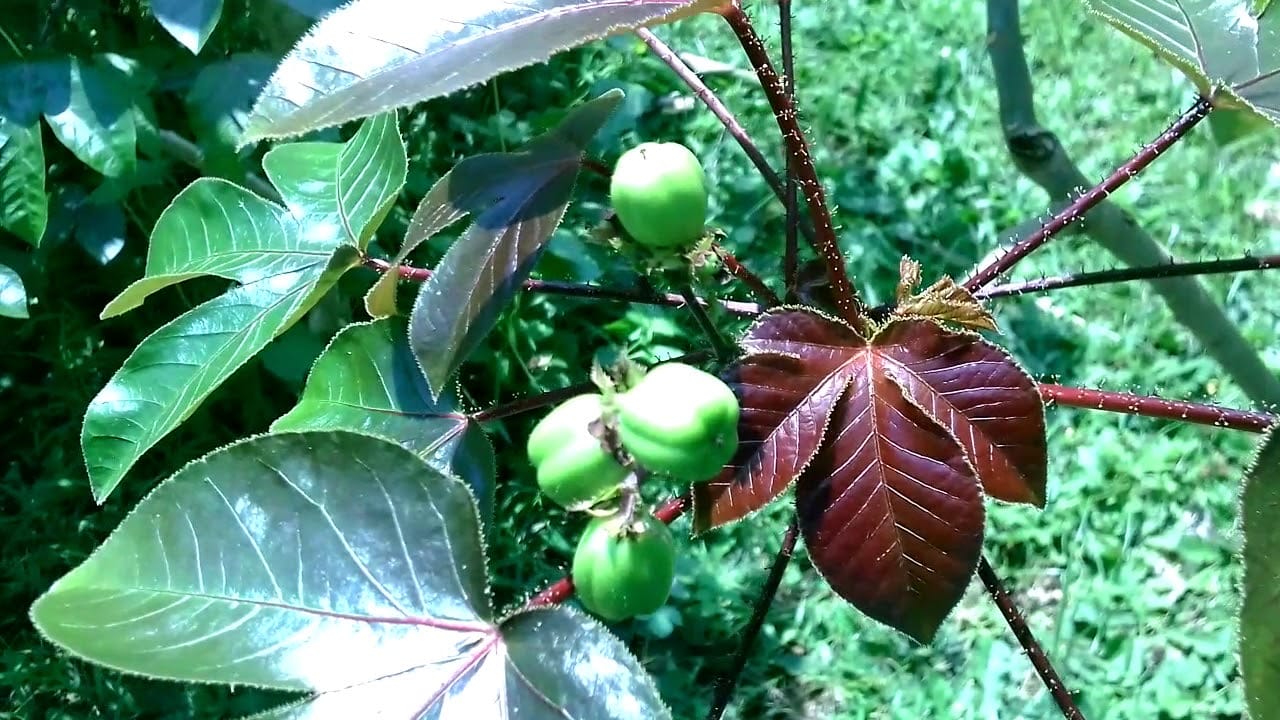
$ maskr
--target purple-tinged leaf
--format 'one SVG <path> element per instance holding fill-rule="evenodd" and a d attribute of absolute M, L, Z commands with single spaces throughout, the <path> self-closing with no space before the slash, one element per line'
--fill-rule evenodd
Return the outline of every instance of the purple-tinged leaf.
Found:
<path fill-rule="evenodd" d="M 873 341 L 872 347 L 882 370 L 907 392 L 911 399 L 942 424 L 961 442 L 988 495 L 1009 502 L 1044 506 L 1047 477 L 1047 448 L 1043 402 L 1032 378 L 1001 349 L 972 334 L 948 331 L 927 320 L 909 320 L 890 323 Z"/>
<path fill-rule="evenodd" d="M 962 447 L 946 429 L 909 400 L 881 366 L 875 353 L 862 353 L 852 369 L 852 380 L 833 417 L 826 442 L 797 485 L 796 508 L 811 561 L 835 591 L 871 617 L 904 632 L 919 641 L 928 642 L 962 595 L 977 566 L 983 537 L 984 511 L 979 485 Z"/>
<path fill-rule="evenodd" d="M 271 425 L 271 431 L 352 430 L 384 438 L 408 448 L 440 472 L 455 475 L 467 483 L 477 500 L 482 520 L 489 524 L 494 498 L 496 463 L 493 448 L 480 426 L 465 413 L 458 410 L 452 397 L 433 402 L 422 374 L 408 345 L 406 322 L 402 319 L 391 319 L 348 326 L 338 333 L 313 365 L 298 405 Z"/>
<path fill-rule="evenodd" d="M 354 0 L 320 21 L 283 60 L 259 98 L 242 142 L 247 143 L 267 138 L 292 136 L 431 99 L 483 82 L 499 74 L 545 60 L 555 54 L 605 36 L 714 9 L 724 0 L 472 0 L 468 2 L 424 2 L 420 0 Z"/>
<path fill-rule="evenodd" d="M 309 693 L 311 697 L 263 716 L 312 720 L 362 718 L 515 717 L 548 720 L 570 717 L 627 720 L 670 717 L 644 671 L 621 643 L 595 622 L 564 608 L 531 610 L 497 621 L 489 597 L 480 527 L 469 490 L 460 482 L 431 469 L 409 450 L 380 439 L 349 432 L 309 432 L 261 436 L 232 445 L 187 466 L 148 495 L 89 558 L 54 584 L 33 606 L 31 616 L 44 636 L 80 657 L 118 670 L 174 680 L 256 686 Z"/>
<path fill-rule="evenodd" d="M 448 250 L 429 279 L 422 286 L 411 314 L 410 341 L 435 398 L 442 394 L 445 383 L 492 328 L 498 317 L 530 272 L 566 210 L 578 175 L 583 149 L 621 100 L 621 91 L 611 91 L 571 111 L 557 128 L 537 138 L 517 152 L 479 156 L 462 162 L 431 190 L 416 212 L 401 255 L 467 212 L 474 215 L 474 222 Z"/>

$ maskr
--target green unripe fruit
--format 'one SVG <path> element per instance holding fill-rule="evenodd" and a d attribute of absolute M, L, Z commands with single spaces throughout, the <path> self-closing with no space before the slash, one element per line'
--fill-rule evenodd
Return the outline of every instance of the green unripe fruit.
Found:
<path fill-rule="evenodd" d="M 701 237 L 704 231 L 708 206 L 708 197 L 705 173 L 697 157 L 686 147 L 677 143 L 644 143 L 624 153 L 617 163 L 611 180 L 611 200 L 618 219 L 627 231 L 638 243 L 652 248 L 665 249 L 691 245 Z"/>
<path fill-rule="evenodd" d="M 598 394 L 585 394 L 573 398 L 558 406 L 535 426 L 527 441 L 527 450 L 530 461 L 535 468 L 539 488 L 551 500 L 570 510 L 582 510 L 616 495 L 628 472 L 602 445 L 599 439 L 590 432 L 590 425 L 602 415 L 602 397 Z"/>
<path fill-rule="evenodd" d="M 665 604 L 670 593 L 675 573 L 675 547 L 670 530 L 651 513 L 640 513 L 627 525 L 621 515 L 594 519 L 587 526 L 578 544 L 572 567 L 572 577 L 576 594 L 585 608 L 608 621 L 617 621 L 637 615 L 655 612 Z"/>
<path fill-rule="evenodd" d="M 665 473 L 685 482 L 699 482 L 714 477 L 736 452 L 738 441 L 739 404 L 731 388 L 714 375 L 682 363 L 667 363 L 650 370 L 639 383 L 617 398 L 617 433 L 619 441 L 641 466 L 653 472 Z"/>

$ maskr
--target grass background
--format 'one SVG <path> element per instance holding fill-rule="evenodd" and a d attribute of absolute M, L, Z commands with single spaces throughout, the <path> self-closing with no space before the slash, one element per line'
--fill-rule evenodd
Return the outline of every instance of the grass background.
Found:
<path fill-rule="evenodd" d="M 1232 631 L 1238 572 L 1235 514 L 1238 481 L 1255 438 L 1241 433 L 1085 411 L 1050 410 L 1051 473 L 1046 511 L 992 505 L 986 550 L 1090 718 L 1231 718 L 1242 714 Z M 97 322 L 101 305 L 141 271 L 146 235 L 135 226 L 125 255 L 102 270 L 71 252 L 49 252 L 30 322 L 1 321 L 0 405 L 5 411 L 0 491 L 0 602 L 11 611 L 0 618 L 0 718 L 223 717 L 261 707 L 262 695 L 137 680 L 69 660 L 36 637 L 21 609 L 95 546 L 152 483 L 201 453 L 266 427 L 296 396 L 297 346 L 288 346 L 243 370 L 178 432 L 149 454 L 114 499 L 101 509 L 90 501 L 78 448 L 79 420 L 87 403 L 143 335 L 197 300 L 207 288 L 172 293 L 122 321 Z M 888 299 L 904 252 L 924 262 L 926 276 L 963 273 L 997 244 L 1001 232 L 1046 210 L 1046 198 L 1008 162 L 997 123 L 982 4 L 938 0 L 799 0 L 795 25 L 800 102 L 820 174 L 826 178 L 851 271 L 869 302 Z M 918 647 L 845 606 L 812 571 L 802 551 L 789 569 L 728 718 L 1053 718 L 1058 714 L 995 610 L 975 586 L 929 648 Z M 683 140 L 698 151 L 716 185 L 713 223 L 726 228 L 734 251 L 761 270 L 779 266 L 781 211 L 722 129 L 636 40 L 619 37 L 415 110 L 404 123 L 412 164 L 410 186 L 379 240 L 392 248 L 415 199 L 458 157 L 518 144 L 558 109 L 610 84 L 629 90 L 628 118 L 604 157 L 638 140 Z M 1144 286 L 1128 285 L 1064 290 L 1048 296 L 996 301 L 1008 348 L 1039 378 L 1243 406 L 1247 401 Z M 1088 176 L 1099 178 L 1163 129 L 1192 98 L 1189 84 L 1073 2 L 1024 4 L 1024 28 L 1042 122 L 1057 132 Z M 670 606 L 618 629 L 656 677 L 678 718 L 701 718 L 779 541 L 787 507 L 784 502 L 753 519 L 687 544 Z M 1245 213 L 1247 204 L 1273 198 L 1280 183 L 1274 135 L 1224 152 L 1202 128 L 1114 197 L 1182 260 L 1278 252 L 1276 228 Z M 468 389 L 480 403 L 580 380 L 594 351 L 613 344 L 660 356 L 693 348 L 691 324 L 672 311 L 527 296 L 508 314 L 466 373 Z M 564 570 L 580 523 L 541 505 L 517 449 L 532 417 L 499 427 L 493 437 L 503 455 L 498 517 L 508 518 L 489 547 L 499 599 L 514 601 Z M 1280 296 L 1269 273 L 1204 279 L 1272 368 L 1280 368 Z M 580 243 L 587 221 L 603 199 L 601 186 L 588 184 L 541 270 L 553 276 L 609 280 L 619 268 Z M 772 118 L 752 80 L 725 72 L 708 78 L 772 157 L 781 157 Z M 658 32 L 679 50 L 745 68 L 733 37 L 716 18 L 699 18 Z M 1018 268 L 1018 278 L 1112 265 L 1106 253 L 1078 234 L 1060 238 Z M 777 15 L 763 2 L 750 6 L 763 33 L 773 34 Z"/>

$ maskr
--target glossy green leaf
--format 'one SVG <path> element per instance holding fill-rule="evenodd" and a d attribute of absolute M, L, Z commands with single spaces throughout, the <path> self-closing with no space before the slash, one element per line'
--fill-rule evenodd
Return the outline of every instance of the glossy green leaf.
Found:
<path fill-rule="evenodd" d="M 200 69 L 186 97 L 186 104 L 196 134 L 203 144 L 234 148 L 243 132 L 254 100 L 261 91 L 275 65 L 275 61 L 269 55 L 250 53 L 233 55 L 224 60 L 210 63 Z"/>
<path fill-rule="evenodd" d="M 84 163 L 108 178 L 133 174 L 136 163 L 136 127 L 133 103 L 133 86 L 122 71 L 104 62 L 96 63 L 73 59 L 63 62 L 49 63 L 44 66 L 47 83 L 45 87 L 44 116 L 57 139 Z"/>
<path fill-rule="evenodd" d="M 1280 617 L 1276 609 L 1280 590 L 1280 430 L 1272 428 L 1263 439 L 1244 481 L 1241 512 L 1244 541 L 1243 550 L 1244 575 L 1239 627 L 1241 671 L 1244 683 L 1246 704 L 1251 720 L 1269 720 L 1280 716 Z"/>
<path fill-rule="evenodd" d="M 39 123 L 23 125 L 0 118 L 0 226 L 34 246 L 38 247 L 47 227 L 49 210 L 45 182 L 44 154 Z"/>
<path fill-rule="evenodd" d="M 457 408 L 453 397 L 434 402 L 407 342 L 407 326 L 402 318 L 346 326 L 332 341 L 313 366 L 298 406 L 272 424 L 272 431 L 351 430 L 386 438 L 412 450 L 437 470 L 457 476 L 466 481 L 476 497 L 483 518 L 488 525 L 493 504 L 496 464 L 493 449 L 479 424 Z"/>
<path fill-rule="evenodd" d="M 546 60 L 556 53 L 614 33 L 711 9 L 723 0 L 475 0 L 459 3 L 423 2 L 419 0 L 354 0 L 318 23 L 283 60 L 257 102 L 243 142 L 292 136 L 438 97 L 483 82 L 503 72 Z"/>
<path fill-rule="evenodd" d="M 446 382 L 493 327 L 499 315 L 529 274 L 568 206 L 580 166 L 583 150 L 622 99 L 622 92 L 614 90 L 573 110 L 556 129 L 535 139 L 516 152 L 476 156 L 462 161 L 436 184 L 415 212 L 400 257 L 464 213 L 474 213 L 474 222 L 448 250 L 429 279 L 422 284 L 410 319 L 410 342 L 435 397 L 439 397 Z"/>
<path fill-rule="evenodd" d="M 0 264 L 0 317 L 23 319 L 28 318 L 28 302 L 26 290 L 21 278 L 15 271 L 7 266 Z"/>
<path fill-rule="evenodd" d="M 222 10 L 223 0 L 149 0 L 152 13 L 169 34 L 194 54 L 198 54 L 211 35 L 219 20 Z"/>
<path fill-rule="evenodd" d="M 217 178 L 201 178 L 184 189 L 158 219 L 152 235 L 145 277 L 129 286 L 103 310 L 104 319 L 137 308 L 151 293 L 199 275 L 214 275 L 247 284 L 262 278 L 284 274 L 325 261 L 339 244 L 363 237 L 366 241 L 393 202 L 404 182 L 407 160 L 392 117 L 382 116 L 368 120 L 347 144 L 321 143 L 297 143 L 273 148 L 262 161 L 268 176 L 281 194 L 285 207 L 269 202 L 235 184 Z"/>
<path fill-rule="evenodd" d="M 78 656 L 119 670 L 175 680 L 258 686 L 312 693 L 308 699 L 260 716 L 304 720 L 367 718 L 521 717 L 530 720 L 659 720 L 670 717 L 643 668 L 617 639 L 595 622 L 565 608 L 530 610 L 497 622 L 489 598 L 480 528 L 470 493 L 462 483 L 431 469 L 405 447 L 349 431 L 264 435 L 224 448 L 186 467 L 149 494 L 88 560 L 56 582 L 32 607 L 32 619 L 46 637 Z"/>
<path fill-rule="evenodd" d="M 230 375 L 309 310 L 344 271 L 359 263 L 359 253 L 346 233 L 350 222 L 376 223 L 404 180 L 403 147 L 396 137 L 401 162 L 374 162 L 355 170 L 370 191 L 342 207 L 339 199 L 341 183 L 355 180 L 340 177 L 339 168 L 347 148 L 364 146 L 370 136 L 384 137 L 384 119 L 372 119 L 347 144 L 301 143 L 276 147 L 264 159 L 264 169 L 284 201 L 280 207 L 226 181 L 204 178 L 186 188 L 160 217 L 153 233 L 145 277 L 125 290 L 104 311 L 104 318 L 138 306 L 146 297 L 164 287 L 201 275 L 215 275 L 241 284 L 180 317 L 144 340 L 88 407 L 81 440 L 94 496 L 101 502 L 142 454 L 183 421 Z M 371 231 L 364 223 L 351 228 L 361 235 Z M 395 152 L 373 155 L 384 160 Z"/>
<path fill-rule="evenodd" d="M 125 246 L 125 218 L 121 206 L 116 203 L 103 203 L 88 201 L 80 205 L 76 212 L 74 234 L 77 244 L 96 261 L 104 265 L 114 259 Z"/>
<path fill-rule="evenodd" d="M 1084 0 L 1087 7 L 1117 28 L 1150 48 L 1185 74 L 1204 97 L 1214 97 L 1216 105 L 1247 107 L 1267 118 L 1274 124 L 1280 124 L 1280 13 L 1269 7 L 1258 11 L 1255 0 Z"/>

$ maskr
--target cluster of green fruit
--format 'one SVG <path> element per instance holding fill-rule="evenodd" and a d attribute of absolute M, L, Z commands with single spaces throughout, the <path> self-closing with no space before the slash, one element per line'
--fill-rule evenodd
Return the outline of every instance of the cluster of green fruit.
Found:
<path fill-rule="evenodd" d="M 666 602 L 674 579 L 675 549 L 671 531 L 649 511 L 639 507 L 639 479 L 658 473 L 684 482 L 695 483 L 713 478 L 737 451 L 739 406 L 733 391 L 717 377 L 689 365 L 672 363 L 656 366 L 627 389 L 580 395 L 562 403 L 537 424 L 528 439 L 527 449 L 540 489 L 547 498 L 570 510 L 587 511 L 596 516 L 589 523 L 577 546 L 571 570 L 577 596 L 587 609 L 611 622 L 655 611 Z"/>

